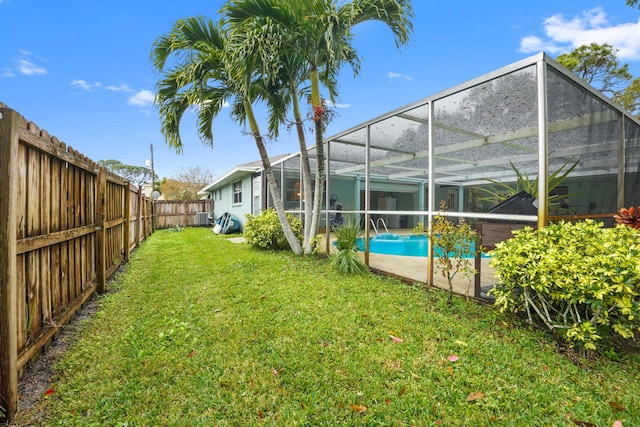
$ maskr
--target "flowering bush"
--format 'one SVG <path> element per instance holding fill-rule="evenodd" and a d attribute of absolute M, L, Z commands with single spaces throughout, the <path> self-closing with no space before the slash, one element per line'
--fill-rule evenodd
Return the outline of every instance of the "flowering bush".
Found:
<path fill-rule="evenodd" d="M 602 224 L 587 220 L 583 222 L 571 223 L 560 222 L 535 230 L 528 227 L 514 232 L 514 237 L 497 245 L 491 263 L 500 281 L 493 291 L 499 310 L 526 314 L 530 322 L 541 324 L 554 331 L 571 346 L 577 344 L 587 349 L 596 349 L 596 343 L 605 336 L 616 333 L 626 339 L 633 338 L 634 332 L 640 330 L 640 231 L 629 227 L 602 228 Z"/>

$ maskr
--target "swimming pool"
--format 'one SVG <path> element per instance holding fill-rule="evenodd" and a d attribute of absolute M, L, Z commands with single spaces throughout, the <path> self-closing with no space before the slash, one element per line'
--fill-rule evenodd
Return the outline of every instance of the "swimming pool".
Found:
<path fill-rule="evenodd" d="M 375 253 L 391 255 L 413 256 L 426 258 L 429 244 L 427 235 L 400 235 L 392 233 L 380 234 L 370 238 L 370 252 Z M 360 238 L 357 243 L 359 250 L 364 251 L 364 239 Z M 481 257 L 488 257 L 484 252 Z M 470 253 L 468 257 L 474 257 Z M 435 256 L 439 256 L 438 251 Z"/>

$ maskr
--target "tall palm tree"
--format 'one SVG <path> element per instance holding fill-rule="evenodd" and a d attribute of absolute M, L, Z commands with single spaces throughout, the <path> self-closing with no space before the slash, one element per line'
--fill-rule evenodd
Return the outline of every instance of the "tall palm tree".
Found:
<path fill-rule="evenodd" d="M 327 122 L 327 109 L 321 94 L 321 82 L 334 82 L 341 67 L 346 64 L 352 67 L 354 74 L 358 74 L 360 61 L 352 43 L 354 26 L 365 21 L 376 20 L 384 23 L 392 30 L 397 46 L 407 44 L 412 28 L 411 0 L 356 0 L 341 2 L 334 0 L 237 0 L 228 2 L 222 11 L 229 25 L 246 29 L 246 23 L 259 23 L 264 28 L 265 23 L 275 24 L 280 34 L 277 55 L 260 55 L 268 73 L 281 67 L 289 68 L 291 75 L 307 74 L 300 82 L 310 85 L 310 99 L 315 132 L 316 162 L 316 183 L 312 199 L 313 211 L 310 224 L 305 227 L 305 253 L 311 250 L 312 237 L 316 235 L 319 223 L 322 195 L 325 184 L 325 159 L 323 143 L 323 132 Z M 305 194 L 309 194 L 310 189 L 304 181 Z M 330 90 L 331 98 L 336 94 L 335 87 Z M 298 124 L 300 115 L 293 111 Z M 289 95 L 294 97 L 295 91 L 290 91 Z M 295 109 L 299 99 L 293 101 Z"/>
<path fill-rule="evenodd" d="M 163 74 L 157 85 L 156 103 L 161 117 L 161 131 L 168 145 L 179 152 L 183 149 L 179 126 L 185 111 L 190 107 L 198 107 L 198 132 L 204 144 L 213 146 L 212 122 L 227 102 L 231 102 L 231 116 L 242 125 L 248 125 L 259 152 L 275 208 L 293 253 L 302 254 L 302 248 L 286 218 L 284 207 L 258 123 L 253 110 L 253 102 L 264 102 L 268 106 L 270 119 L 269 128 L 277 133 L 277 122 L 284 116 L 286 108 L 276 86 L 262 78 L 262 74 L 256 72 L 254 57 L 242 55 L 247 46 L 237 44 L 222 24 L 203 17 L 196 17 L 178 21 L 169 33 L 158 38 L 153 45 L 151 56 L 154 66 Z M 176 58 L 176 64 L 166 70 L 168 58 Z"/>
<path fill-rule="evenodd" d="M 301 158 L 302 180 L 302 191 L 304 203 L 304 240 L 303 245 L 305 253 L 309 253 L 313 250 L 312 243 L 317 231 L 311 232 L 312 217 L 314 201 L 312 176 L 307 149 L 301 100 L 310 98 L 310 89 L 308 81 L 309 71 L 308 62 L 298 49 L 283 49 L 288 37 L 295 38 L 287 27 L 271 18 L 279 15 L 273 11 L 286 5 L 270 1 L 259 0 L 251 2 L 235 2 L 224 7 L 222 11 L 227 12 L 226 20 L 234 30 L 237 43 L 252 46 L 244 51 L 245 55 L 250 52 L 258 58 L 263 66 L 264 78 L 281 87 L 285 102 L 293 115 L 293 121 L 298 137 Z M 328 90 L 331 99 L 335 99 L 337 83 L 335 77 L 322 74 L 321 78 L 323 86 Z M 270 36 L 261 40 L 255 36 L 257 32 L 265 34 Z"/>

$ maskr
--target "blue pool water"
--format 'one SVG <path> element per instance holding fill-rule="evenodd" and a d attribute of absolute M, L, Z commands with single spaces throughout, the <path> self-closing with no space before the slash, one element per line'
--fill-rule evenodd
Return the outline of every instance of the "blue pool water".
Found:
<path fill-rule="evenodd" d="M 427 236 L 423 235 L 401 235 L 391 233 L 387 234 L 381 234 L 370 238 L 370 252 L 382 254 L 393 255 L 413 256 L 426 257 L 429 244 Z M 360 238 L 357 244 L 359 250 L 364 251 L 364 239 Z M 489 255 L 482 254 L 483 258 Z M 436 251 L 436 256 L 440 255 Z M 468 257 L 473 257 L 470 253 Z"/>

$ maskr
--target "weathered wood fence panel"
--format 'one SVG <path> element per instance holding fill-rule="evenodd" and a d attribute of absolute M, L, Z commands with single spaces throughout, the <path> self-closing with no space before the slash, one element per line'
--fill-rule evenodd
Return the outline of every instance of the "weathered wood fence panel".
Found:
<path fill-rule="evenodd" d="M 17 384 L 19 375 L 29 361 L 38 355 L 62 325 L 68 322 L 94 291 L 104 292 L 105 281 L 129 255 L 130 251 L 152 233 L 151 202 L 142 195 L 141 189 L 106 171 L 95 163 L 37 127 L 11 109 L 0 107 L 0 411 L 10 420 L 17 411 Z"/>
<path fill-rule="evenodd" d="M 155 228 L 168 228 L 176 225 L 183 226 L 196 226 L 196 213 L 203 212 L 213 213 L 213 200 L 186 200 L 184 201 L 178 200 L 156 201 L 154 205 Z"/>

